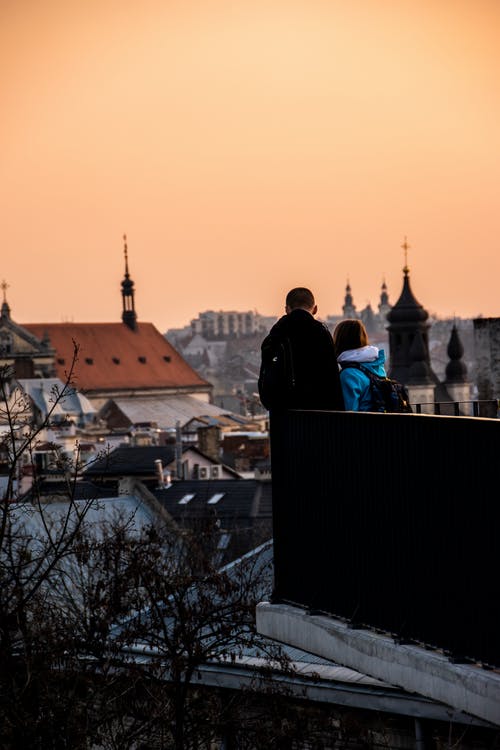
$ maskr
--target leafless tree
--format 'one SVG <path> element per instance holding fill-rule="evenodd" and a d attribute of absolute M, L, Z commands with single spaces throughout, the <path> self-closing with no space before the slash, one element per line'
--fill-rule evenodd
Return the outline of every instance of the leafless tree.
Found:
<path fill-rule="evenodd" d="M 3 442 L 8 478 L 0 505 L 0 660 L 1 748 L 177 748 L 208 748 L 220 730 L 227 708 L 214 691 L 198 685 L 197 672 L 202 666 L 235 660 L 250 645 L 265 658 L 281 659 L 278 649 L 259 641 L 254 629 L 254 608 L 259 598 L 263 572 L 252 558 L 220 571 L 216 566 L 217 527 L 205 528 L 200 536 L 181 530 L 160 515 L 151 525 L 138 528 L 133 516 L 99 520 L 99 499 L 76 501 L 75 490 L 79 467 L 78 456 L 72 462 L 56 451 L 55 458 L 66 479 L 66 502 L 46 503 L 40 495 L 36 475 L 29 501 L 20 502 L 17 483 L 24 455 L 31 459 L 42 434 L 71 385 L 73 366 L 63 388 L 53 393 L 52 407 L 44 420 L 34 421 L 30 402 L 13 384 L 11 371 L 0 371 L 1 421 L 8 427 Z M 75 345 L 74 363 L 79 352 Z"/>
<path fill-rule="evenodd" d="M 50 407 L 43 419 L 37 420 L 29 399 L 17 385 L 11 367 L 2 367 L 0 371 L 0 422 L 3 426 L 2 449 L 6 474 L 0 506 L 0 695 L 3 711 L 3 718 L 0 739 L 4 747 L 52 747 L 47 732 L 58 713 L 58 669 L 68 653 L 68 633 L 61 610 L 54 606 L 50 596 L 51 587 L 61 568 L 72 553 L 90 502 L 76 506 L 72 489 L 77 477 L 77 470 L 56 447 L 53 455 L 67 478 L 67 502 L 64 513 L 55 521 L 47 511 L 39 494 L 37 477 L 33 475 L 33 486 L 29 503 L 19 499 L 21 471 L 25 462 L 33 465 L 33 455 L 45 430 L 51 425 L 54 412 L 73 388 L 72 377 L 79 350 L 75 344 L 72 364 L 63 387 L 53 389 Z M 72 722 L 74 717 L 67 716 L 65 721 Z"/>

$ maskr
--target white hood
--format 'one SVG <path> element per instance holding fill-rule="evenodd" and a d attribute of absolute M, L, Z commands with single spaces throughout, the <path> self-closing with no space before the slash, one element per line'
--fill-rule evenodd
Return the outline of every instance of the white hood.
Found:
<path fill-rule="evenodd" d="M 379 352 L 378 346 L 368 345 L 367 346 L 361 347 L 351 350 L 347 350 L 343 352 L 337 357 L 337 361 L 340 363 L 348 361 L 353 362 L 372 362 L 377 359 Z"/>

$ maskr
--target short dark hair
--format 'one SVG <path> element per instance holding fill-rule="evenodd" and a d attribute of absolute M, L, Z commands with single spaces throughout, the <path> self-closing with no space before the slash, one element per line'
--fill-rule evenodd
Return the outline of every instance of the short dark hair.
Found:
<path fill-rule="evenodd" d="M 368 345 L 368 335 L 365 327 L 362 321 L 358 319 L 346 319 L 339 322 L 334 329 L 333 338 L 337 356 L 344 351 L 362 347 Z"/>
<path fill-rule="evenodd" d="M 286 297 L 286 306 L 292 310 L 298 308 L 310 309 L 314 307 L 315 301 L 313 294 L 309 289 L 302 287 L 297 287 L 289 291 Z"/>

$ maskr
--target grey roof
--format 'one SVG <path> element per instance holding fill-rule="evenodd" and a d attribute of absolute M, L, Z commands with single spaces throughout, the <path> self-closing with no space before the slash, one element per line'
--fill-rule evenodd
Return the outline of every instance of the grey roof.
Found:
<path fill-rule="evenodd" d="M 112 401 L 131 423 L 152 422 L 156 423 L 160 429 L 167 429 L 175 427 L 177 420 L 183 425 L 194 417 L 207 416 L 218 416 L 226 414 L 228 411 L 214 405 L 191 396 L 183 395 L 184 396 L 173 395 L 157 397 L 137 395 L 129 398 L 121 397 L 115 397 L 106 402 L 105 406 Z"/>
<path fill-rule="evenodd" d="M 283 651 L 292 663 L 293 673 L 284 674 L 276 663 L 271 678 L 273 683 L 284 685 L 290 694 L 304 700 L 396 714 L 419 718 L 435 719 L 448 722 L 455 721 L 465 724 L 476 724 L 480 726 L 484 723 L 449 706 L 416 694 L 411 694 L 397 687 L 297 648 L 282 644 Z M 263 656 L 266 643 L 273 643 L 266 636 L 258 636 L 256 647 L 243 647 L 240 654 L 229 654 L 211 659 L 197 669 L 198 680 L 203 684 L 238 689 L 251 686 L 254 691 L 257 685 L 256 678 L 259 668 L 269 669 L 269 664 Z M 273 583 L 273 545 L 271 540 L 221 569 L 238 576 L 238 568 L 248 562 L 259 577 L 261 588 L 260 593 L 262 602 L 270 597 Z M 136 649 L 126 649 L 127 657 L 146 665 L 151 658 L 158 658 L 158 653 L 144 644 L 138 643 Z M 269 687 L 264 675 L 262 684 L 265 691 Z M 169 620 L 164 623 L 169 627 Z"/>
<path fill-rule="evenodd" d="M 175 447 L 171 445 L 163 446 L 137 446 L 123 445 L 97 458 L 84 472 L 84 477 L 113 477 L 125 474 L 129 476 L 145 475 L 154 475 L 155 469 L 155 460 L 161 460 L 164 467 L 170 464 L 175 458 Z"/>
<path fill-rule="evenodd" d="M 42 415 L 46 416 L 50 410 L 54 417 L 61 417 L 74 415 L 91 417 L 96 413 L 96 409 L 84 395 L 73 387 L 67 386 L 58 378 L 30 378 L 26 379 L 18 379 L 18 383 L 25 394 L 29 396 Z"/>
<path fill-rule="evenodd" d="M 176 457 L 175 446 L 170 444 L 161 446 L 149 445 L 145 446 L 121 445 L 109 452 L 102 452 L 88 467 L 83 473 L 84 477 L 98 480 L 114 478 L 125 475 L 145 478 L 151 478 L 156 476 L 155 460 L 161 460 L 164 469 L 175 461 Z M 192 453 L 217 466 L 217 462 L 212 459 L 193 445 L 182 445 L 182 454 Z M 234 477 L 233 481 L 240 478 L 238 473 L 228 466 L 224 465 L 224 469 Z"/>
<path fill-rule="evenodd" d="M 292 675 L 280 675 L 280 670 L 276 667 L 273 679 L 285 682 L 300 698 L 375 710 L 389 711 L 412 716 L 425 716 L 450 720 L 454 718 L 460 720 L 460 716 L 451 717 L 450 708 L 420 696 L 410 694 L 400 689 L 325 659 L 296 648 L 284 646 L 284 650 L 296 669 Z M 216 657 L 200 667 L 197 677 L 205 684 L 210 684 L 237 689 L 254 680 L 256 668 L 265 666 L 262 656 L 263 650 L 257 646 L 242 649 L 242 654 Z M 101 500 L 96 500 L 90 506 L 85 520 L 98 534 L 105 521 L 112 522 L 118 518 L 129 520 L 132 528 L 138 531 L 153 520 L 154 512 L 135 496 L 122 496 Z M 239 576 L 241 566 L 248 564 L 257 576 L 260 590 L 256 593 L 262 601 L 270 598 L 273 584 L 273 543 L 269 541 L 221 569 L 230 575 Z M 17 502 L 10 507 L 14 522 L 21 525 L 35 538 L 43 539 L 46 534 L 38 508 Z M 62 502 L 44 505 L 44 512 L 49 523 L 63 524 L 70 505 Z M 143 663 L 159 655 L 143 643 L 138 643 L 136 648 L 124 650 L 127 660 L 131 658 Z M 76 512 L 83 507 L 83 503 L 76 503 L 74 507 Z M 261 643 L 270 640 L 259 635 Z M 118 624 L 114 632 L 121 631 Z M 231 485 L 236 482 L 220 483 Z"/>
<path fill-rule="evenodd" d="M 112 523 L 119 520 L 127 523 L 129 528 L 138 533 L 143 528 L 154 522 L 156 516 L 149 506 L 136 496 L 128 495 L 103 499 L 95 498 L 90 501 L 86 500 L 66 501 L 47 503 L 40 506 L 26 503 L 13 503 L 10 507 L 10 517 L 15 525 L 22 528 L 24 532 L 36 539 L 47 539 L 46 525 L 56 528 L 61 527 L 66 521 L 69 513 L 69 528 L 80 520 L 84 511 L 85 526 L 100 534 L 105 527 L 106 523 Z"/>
<path fill-rule="evenodd" d="M 241 479 L 236 480 L 181 480 L 173 482 L 171 486 L 165 489 L 157 489 L 153 491 L 157 498 L 173 518 L 177 518 L 189 516 L 200 517 L 209 514 L 228 519 L 258 518 L 271 520 L 272 514 L 272 505 L 271 484 L 253 479 Z M 215 502 L 209 503 L 217 495 L 221 495 L 220 499 Z M 180 502 L 191 495 L 189 502 Z"/>
<path fill-rule="evenodd" d="M 22 501 L 31 502 L 34 497 L 59 497 L 68 499 L 70 497 L 75 500 L 90 500 L 116 497 L 116 493 L 114 489 L 104 488 L 88 481 L 80 480 L 68 483 L 65 479 L 47 479 L 43 478 L 38 484 L 37 488 L 31 487 L 25 495 L 23 495 Z"/>

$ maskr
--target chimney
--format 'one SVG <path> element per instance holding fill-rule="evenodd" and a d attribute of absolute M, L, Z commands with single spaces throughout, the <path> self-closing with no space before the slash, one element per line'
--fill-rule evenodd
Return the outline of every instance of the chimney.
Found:
<path fill-rule="evenodd" d="M 157 479 L 158 479 L 158 485 L 159 489 L 164 487 L 164 483 L 163 468 L 162 460 L 158 458 L 154 461 Z"/>
<path fill-rule="evenodd" d="M 198 440 L 198 446 L 201 452 L 215 461 L 220 462 L 220 430 L 218 426 L 214 425 L 210 425 L 208 426 L 198 428 L 197 432 Z"/>
<path fill-rule="evenodd" d="M 176 421 L 176 433 L 175 447 L 176 469 L 176 473 L 177 479 L 183 479 L 182 454 L 182 439 L 180 421 Z"/>

